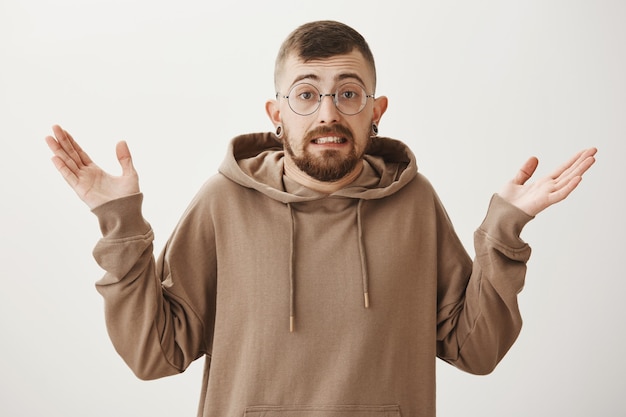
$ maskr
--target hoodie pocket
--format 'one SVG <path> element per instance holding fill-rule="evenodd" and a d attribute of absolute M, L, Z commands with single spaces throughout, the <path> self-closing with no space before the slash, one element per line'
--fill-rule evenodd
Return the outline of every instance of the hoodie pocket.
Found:
<path fill-rule="evenodd" d="M 244 417 L 401 417 L 399 406 L 395 405 L 321 405 L 317 406 L 313 405 L 292 405 L 288 406 L 252 406 L 245 409 Z"/>

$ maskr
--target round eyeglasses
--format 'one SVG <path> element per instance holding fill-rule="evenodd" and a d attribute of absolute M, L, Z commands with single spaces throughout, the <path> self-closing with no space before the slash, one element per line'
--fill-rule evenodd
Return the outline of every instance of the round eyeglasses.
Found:
<path fill-rule="evenodd" d="M 317 111 L 320 106 L 322 99 L 327 96 L 332 97 L 333 103 L 340 112 L 346 115 L 354 115 L 359 113 L 365 108 L 368 98 L 374 98 L 374 94 L 368 95 L 365 90 L 361 85 L 354 83 L 346 83 L 338 86 L 335 92 L 323 94 L 313 85 L 308 83 L 300 83 L 293 86 L 286 96 L 277 93 L 276 98 L 281 97 L 287 99 L 290 107 L 295 113 L 303 116 L 307 116 Z"/>

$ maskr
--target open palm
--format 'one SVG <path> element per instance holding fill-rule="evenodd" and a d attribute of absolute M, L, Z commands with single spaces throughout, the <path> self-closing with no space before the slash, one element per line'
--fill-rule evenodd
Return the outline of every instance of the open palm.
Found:
<path fill-rule="evenodd" d="M 526 161 L 513 180 L 507 183 L 499 193 L 501 197 L 533 217 L 548 207 L 566 198 L 578 185 L 582 179 L 582 175 L 591 167 L 595 161 L 596 148 L 590 148 L 579 152 L 548 176 L 540 179 L 533 183 L 526 184 L 527 180 L 533 175 L 538 165 L 538 158 L 532 157 Z"/>
<path fill-rule="evenodd" d="M 119 142 L 116 147 L 117 158 L 122 168 L 122 176 L 116 176 L 110 175 L 95 164 L 66 130 L 55 124 L 53 128 L 54 136 L 47 136 L 46 141 L 53 154 L 52 161 L 59 172 L 80 198 L 92 209 L 109 201 L 139 192 L 138 176 L 134 168 L 128 145 L 124 142 Z"/>

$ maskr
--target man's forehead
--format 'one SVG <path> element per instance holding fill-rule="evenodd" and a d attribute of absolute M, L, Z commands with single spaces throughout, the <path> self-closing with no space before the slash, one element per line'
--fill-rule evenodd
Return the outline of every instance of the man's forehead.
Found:
<path fill-rule="evenodd" d="M 367 88 L 372 86 L 373 78 L 370 67 L 360 52 L 354 51 L 348 54 L 304 61 L 293 53 L 284 61 L 281 76 L 283 85 L 287 84 L 290 86 L 300 81 L 305 80 L 314 81 L 318 83 L 335 83 L 349 79 L 357 80 Z"/>

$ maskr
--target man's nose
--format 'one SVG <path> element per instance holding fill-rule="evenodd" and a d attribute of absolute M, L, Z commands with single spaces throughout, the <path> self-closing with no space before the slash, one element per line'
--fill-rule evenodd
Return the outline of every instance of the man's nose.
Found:
<path fill-rule="evenodd" d="M 335 95 L 332 93 L 325 94 L 321 94 L 319 107 L 318 112 L 318 117 L 320 122 L 324 122 L 329 123 L 337 121 L 339 117 L 339 112 L 335 104 Z"/>

